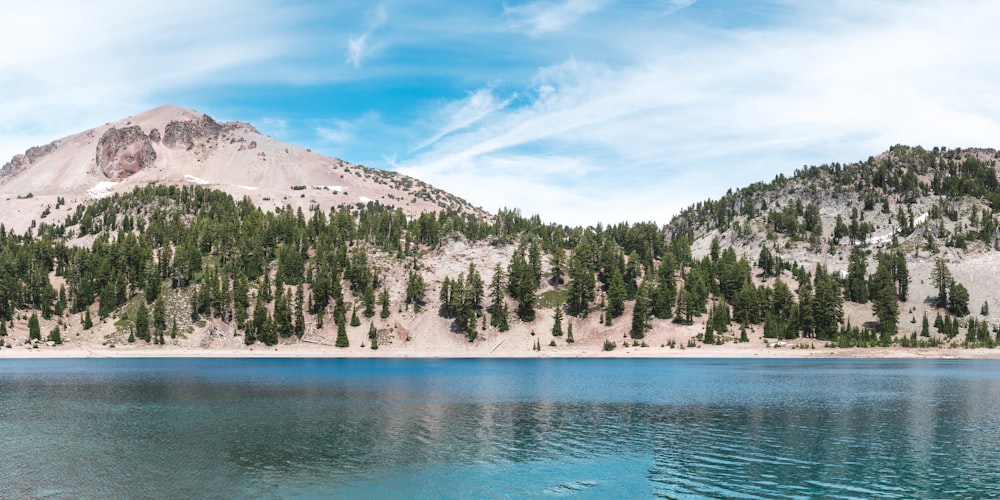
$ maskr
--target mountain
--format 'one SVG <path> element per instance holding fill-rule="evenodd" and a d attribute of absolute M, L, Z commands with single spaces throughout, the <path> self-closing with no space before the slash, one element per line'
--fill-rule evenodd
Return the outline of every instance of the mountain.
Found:
<path fill-rule="evenodd" d="M 0 166 L 0 208 L 7 228 L 21 232 L 49 206 L 54 206 L 61 197 L 70 206 L 153 183 L 181 185 L 203 185 L 229 193 L 238 199 L 248 197 L 259 206 L 269 210 L 289 204 L 295 209 L 328 208 L 372 201 L 400 208 L 411 217 L 426 211 L 450 210 L 482 216 L 482 212 L 463 200 L 416 179 L 393 172 L 368 168 L 318 154 L 304 148 L 287 144 L 264 135 L 247 123 L 221 123 L 206 115 L 172 106 L 163 106 L 30 149 Z"/>
<path fill-rule="evenodd" d="M 506 209 L 492 216 L 418 180 L 326 158 L 263 136 L 247 123 L 221 123 L 192 111 L 164 107 L 28 150 L 0 168 L 0 342 L 30 353 L 45 333 L 86 353 L 250 352 L 360 356 L 667 356 L 954 355 L 948 347 L 969 347 L 962 355 L 996 357 L 1000 331 L 1000 289 L 995 288 L 1000 257 L 998 151 L 898 146 L 862 162 L 806 167 L 690 206 L 668 222 L 568 227 Z M 799 349 L 771 349 L 786 344 Z"/>

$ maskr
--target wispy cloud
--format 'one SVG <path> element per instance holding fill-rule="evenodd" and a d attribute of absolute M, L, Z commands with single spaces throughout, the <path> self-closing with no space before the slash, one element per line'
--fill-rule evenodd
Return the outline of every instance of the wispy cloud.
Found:
<path fill-rule="evenodd" d="M 392 4 L 392 30 L 387 5 L 312 1 L 247 0 L 238 10 L 223 0 L 180 0 L 156 3 L 113 0 L 86 5 L 68 0 L 38 0 L 12 4 L 3 15 L 17 20 L 0 33 L 0 84 L 0 162 L 29 147 L 167 102 L 211 112 L 219 118 L 252 121 L 264 115 L 275 120 L 256 124 L 289 140 L 352 161 L 398 168 L 491 209 L 513 205 L 558 222 L 586 224 L 624 220 L 666 220 L 683 206 L 806 164 L 864 159 L 897 143 L 946 146 L 994 146 L 1000 131 L 1000 52 L 988 48 L 1000 45 L 1000 4 L 969 0 L 839 0 L 832 2 L 761 0 L 717 4 L 687 0 L 558 0 L 494 3 L 441 0 Z M 359 23 L 358 11 L 370 8 Z"/>
<path fill-rule="evenodd" d="M 356 68 L 360 68 L 362 61 L 369 56 L 376 45 L 371 43 L 369 40 L 377 28 L 383 25 L 388 19 L 388 11 L 384 3 L 379 3 L 374 10 L 369 13 L 366 30 L 361 35 L 349 37 L 348 46 L 348 52 L 346 62 Z"/>
<path fill-rule="evenodd" d="M 698 27 L 691 32 L 669 33 L 634 32 L 633 63 L 618 67 L 574 59 L 539 70 L 525 93 L 526 104 L 498 109 L 462 130 L 435 139 L 427 149 L 400 162 L 400 169 L 473 199 L 490 200 L 487 209 L 512 204 L 562 221 L 579 222 L 656 219 L 663 221 L 689 203 L 811 163 L 860 160 L 897 143 L 932 145 L 989 145 L 1000 136 L 1000 97 L 991 85 L 997 76 L 1000 55 L 981 51 L 985 40 L 998 41 L 993 27 L 1000 19 L 1000 8 L 975 3 L 941 9 L 937 3 L 878 4 L 844 2 L 824 8 L 798 11 L 790 7 L 780 23 L 734 30 Z M 957 25 L 950 20 L 960 14 L 970 22 Z M 565 202 L 572 199 L 579 201 L 567 215 Z"/>
<path fill-rule="evenodd" d="M 431 119 L 438 130 L 430 137 L 424 140 L 412 150 L 417 151 L 427 148 L 448 135 L 474 125 L 491 114 L 507 107 L 517 96 L 516 94 L 505 98 L 498 97 L 491 88 L 484 88 L 471 93 L 466 99 L 446 103 L 439 109 Z"/>
<path fill-rule="evenodd" d="M 513 6 L 504 5 L 504 14 L 510 26 L 516 29 L 527 31 L 533 34 L 539 34 L 561 30 L 573 24 L 583 16 L 600 9 L 605 2 L 601 0 L 565 0 L 561 2 L 543 1 L 531 2 Z"/>
<path fill-rule="evenodd" d="M 695 4 L 699 0 L 666 0 L 664 8 L 662 15 L 669 15 Z"/>
<path fill-rule="evenodd" d="M 286 34 L 298 19 L 296 10 L 271 0 L 249 0 L 237 9 L 227 2 L 191 0 L 140 3 L 118 0 L 87 4 L 68 0 L 41 0 L 37 2 L 13 4 L 5 8 L 4 17 L 11 21 L 0 33 L 0 44 L 9 49 L 0 52 L 0 153 L 5 158 L 29 145 L 38 144 L 158 105 L 165 92 L 179 92 L 192 86 L 221 85 L 260 77 L 259 66 L 297 48 L 300 40 Z"/>

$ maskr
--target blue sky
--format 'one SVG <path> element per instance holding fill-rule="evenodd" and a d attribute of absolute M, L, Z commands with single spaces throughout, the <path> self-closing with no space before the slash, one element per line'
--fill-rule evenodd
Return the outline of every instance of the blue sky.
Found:
<path fill-rule="evenodd" d="M 614 0 L 354 2 L 176 0 L 169 2 L 39 0 L 3 7 L 8 26 L 0 37 L 0 126 L 0 161 L 33 146 L 166 103 L 197 109 L 221 120 L 246 120 L 268 135 L 355 163 L 404 172 L 439 186 L 491 211 L 507 205 L 567 225 L 653 220 L 663 224 L 684 206 L 805 165 L 862 160 L 897 143 L 955 147 L 995 147 L 1000 136 L 1000 3 L 965 0 L 770 1 Z"/>

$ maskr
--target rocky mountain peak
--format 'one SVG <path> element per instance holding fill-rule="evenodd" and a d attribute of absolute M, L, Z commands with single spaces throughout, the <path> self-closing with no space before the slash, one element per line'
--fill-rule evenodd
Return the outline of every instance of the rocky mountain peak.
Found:
<path fill-rule="evenodd" d="M 55 141 L 46 145 L 31 147 L 25 153 L 16 155 L 9 161 L 0 168 L 0 180 L 19 172 L 29 165 L 35 162 L 56 150 L 57 146 Z"/>

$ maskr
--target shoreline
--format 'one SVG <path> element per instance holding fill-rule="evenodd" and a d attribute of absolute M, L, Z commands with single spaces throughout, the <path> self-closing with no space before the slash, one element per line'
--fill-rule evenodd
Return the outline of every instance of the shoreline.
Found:
<path fill-rule="evenodd" d="M 670 359 L 938 359 L 1000 359 L 1000 349 L 977 348 L 973 349 L 944 347 L 938 348 L 829 348 L 823 347 L 809 348 L 752 346 L 738 344 L 689 348 L 619 347 L 610 352 L 586 346 L 579 348 L 544 348 L 540 351 L 490 353 L 489 349 L 472 347 L 466 350 L 449 350 L 438 352 L 422 349 L 390 348 L 375 350 L 359 347 L 340 348 L 325 346 L 303 346 L 294 344 L 268 348 L 260 346 L 243 349 L 224 348 L 156 347 L 127 347 L 41 346 L 37 348 L 19 347 L 0 349 L 0 360 L 13 359 L 160 358 L 290 358 L 313 359 L 522 359 L 534 358 L 547 359 L 599 358 Z"/>

